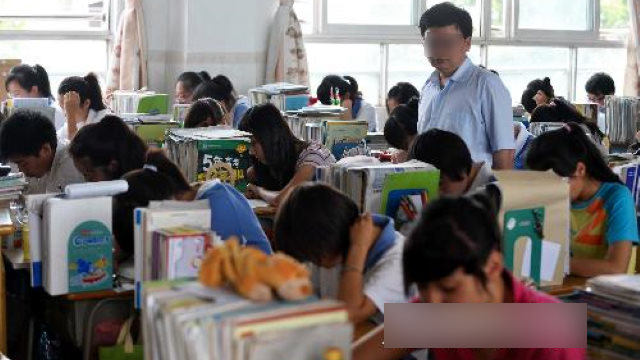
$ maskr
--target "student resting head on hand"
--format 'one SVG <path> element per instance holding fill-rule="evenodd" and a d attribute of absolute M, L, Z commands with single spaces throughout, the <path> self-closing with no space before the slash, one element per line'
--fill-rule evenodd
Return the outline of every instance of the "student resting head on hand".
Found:
<path fill-rule="evenodd" d="M 59 86 L 58 91 L 58 102 L 62 108 L 66 116 L 66 121 L 64 125 L 58 132 L 58 138 L 60 142 L 67 143 L 72 139 L 80 128 L 85 125 L 98 122 L 109 113 L 103 101 L 102 94 L 98 79 L 95 74 L 90 73 L 83 77 L 75 76 L 64 79 Z"/>

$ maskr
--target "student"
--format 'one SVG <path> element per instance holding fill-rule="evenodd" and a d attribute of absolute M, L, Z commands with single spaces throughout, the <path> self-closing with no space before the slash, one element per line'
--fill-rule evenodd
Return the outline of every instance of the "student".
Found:
<path fill-rule="evenodd" d="M 65 124 L 65 118 L 61 108 L 56 104 L 52 94 L 48 75 L 45 69 L 41 66 L 37 64 L 33 66 L 24 64 L 13 67 L 10 71 L 5 81 L 5 87 L 9 95 L 13 98 L 45 98 L 49 99 L 49 105 L 55 109 L 55 117 L 54 121 L 55 129 L 58 130 Z"/>
<path fill-rule="evenodd" d="M 604 108 L 604 100 L 607 95 L 615 95 L 616 90 L 614 81 L 611 76 L 605 73 L 601 72 L 593 75 L 588 80 L 585 85 L 585 90 L 587 94 L 589 101 L 596 103 L 602 108 Z"/>
<path fill-rule="evenodd" d="M 515 151 L 514 162 L 514 169 L 519 170 L 523 170 L 525 167 L 526 155 L 531 143 L 535 137 L 531 134 L 522 122 L 515 121 L 514 124 L 514 134 L 516 147 Z"/>
<path fill-rule="evenodd" d="M 554 89 L 548 77 L 543 78 L 545 79 L 537 79 L 530 81 L 521 98 L 521 103 L 525 109 L 531 115 L 537 107 L 543 104 L 548 104 L 555 96 Z"/>
<path fill-rule="evenodd" d="M 402 288 L 401 254 L 405 238 L 395 231 L 393 220 L 385 216 L 368 214 L 360 215 L 357 205 L 345 195 L 327 185 L 307 183 L 299 186 L 292 191 L 277 214 L 275 225 L 276 248 L 302 261 L 307 261 L 324 269 L 341 267 L 337 297 L 341 301 L 345 302 L 351 321 L 358 323 L 384 311 L 384 303 L 407 302 Z"/>
<path fill-rule="evenodd" d="M 580 124 L 590 137 L 594 143 L 600 146 L 604 135 L 600 130 L 598 126 L 586 120 L 584 116 L 576 110 L 574 106 L 565 100 L 560 98 L 551 99 L 549 104 L 543 104 L 537 107 L 531 116 L 531 123 L 540 122 L 560 122 L 565 123 L 574 122 Z"/>
<path fill-rule="evenodd" d="M 143 140 L 138 137 L 118 116 L 107 115 L 100 122 L 84 126 L 76 135 L 70 145 L 69 151 L 72 155 L 75 166 L 89 182 L 116 180 L 129 171 L 142 168 L 144 164 L 147 147 Z"/>
<path fill-rule="evenodd" d="M 384 137 L 389 144 L 397 150 L 393 155 L 393 162 L 398 163 L 405 162 L 407 158 L 407 154 L 410 146 L 417 134 L 418 108 L 419 98 L 413 98 L 406 104 L 402 104 L 395 107 L 385 124 L 384 131 Z"/>
<path fill-rule="evenodd" d="M 66 185 L 84 182 L 82 175 L 75 168 L 72 159 L 64 146 L 58 146 L 55 129 L 50 120 L 40 113 L 28 111 L 21 111 L 14 114 L 2 124 L 0 131 L 0 157 L 16 164 L 21 172 L 28 178 L 27 194 L 57 193 L 63 191 Z"/>
<path fill-rule="evenodd" d="M 470 152 L 465 143 L 460 137 L 453 133 L 436 129 L 432 129 L 416 137 L 408 157 L 433 165 L 440 170 L 440 195 L 457 196 L 475 191 L 497 181 L 488 163 L 473 163 Z"/>
<path fill-rule="evenodd" d="M 193 102 L 185 116 L 184 125 L 185 128 L 193 128 L 214 126 L 223 125 L 232 125 L 230 124 L 226 124 L 227 114 L 223 106 L 219 101 L 209 98 L 204 98 Z"/>
<path fill-rule="evenodd" d="M 109 113 L 102 99 L 102 92 L 96 74 L 90 73 L 83 77 L 69 77 L 63 80 L 58 89 L 58 102 L 61 106 L 66 116 L 66 121 L 62 128 L 58 131 L 58 140 L 64 144 L 68 143 L 84 125 L 98 122 Z"/>
<path fill-rule="evenodd" d="M 638 232 L 635 203 L 630 192 L 608 166 L 598 149 L 587 137 L 579 124 L 571 123 L 560 129 L 542 134 L 534 140 L 527 156 L 527 164 L 530 169 L 544 171 L 551 169 L 560 176 L 569 178 L 571 205 L 571 230 L 572 234 L 570 270 L 572 274 L 589 277 L 604 274 L 625 273 L 629 267 L 633 270 L 632 246 L 638 243 Z"/>
<path fill-rule="evenodd" d="M 403 253 L 403 269 L 405 288 L 418 287 L 417 302 L 438 303 L 560 303 L 558 299 L 525 286 L 505 268 L 503 256 L 500 251 L 501 235 L 497 221 L 495 210 L 490 201 L 478 196 L 472 198 L 442 198 L 433 202 L 427 207 L 414 231 L 406 241 Z M 504 349 L 433 348 L 429 350 L 431 356 L 437 360 L 460 359 L 488 359 L 501 360 L 524 359 L 567 360 L 583 360 L 585 349 L 510 348 Z M 384 328 L 380 327 L 371 335 L 354 345 L 353 360 L 384 360 L 399 359 L 413 350 L 385 348 L 383 344 Z"/>
<path fill-rule="evenodd" d="M 211 98 L 220 101 L 224 106 L 232 121 L 233 127 L 237 128 L 242 118 L 249 108 L 249 99 L 246 97 L 237 95 L 231 82 L 225 75 L 218 75 L 211 80 L 200 84 L 193 93 L 193 100 L 197 100 L 203 98 Z"/>
<path fill-rule="evenodd" d="M 368 122 L 368 131 L 373 132 L 377 131 L 377 115 L 374 106 L 364 100 L 359 90 L 357 81 L 353 77 L 345 76 L 329 75 L 324 78 L 317 89 L 317 96 L 319 101 L 325 105 L 332 105 L 331 98 L 332 93 L 340 98 L 340 105 L 348 110 L 342 117 L 343 120 L 362 120 Z"/>
<path fill-rule="evenodd" d="M 399 82 L 388 91 L 386 102 L 387 112 L 390 115 L 396 107 L 403 104 L 407 104 L 412 98 L 419 98 L 420 94 L 418 90 L 411 84 L 407 82 Z"/>
<path fill-rule="evenodd" d="M 283 118 L 281 112 L 272 104 L 257 105 L 248 111 L 240 124 L 239 129 L 251 133 L 251 154 L 254 158 L 254 164 L 249 170 L 249 178 L 250 184 L 247 193 L 247 197 L 254 197 L 263 199 L 273 206 L 278 206 L 284 196 L 297 185 L 304 182 L 313 180 L 316 168 L 330 165 L 336 161 L 334 157 L 329 150 L 320 144 L 306 142 L 296 138 Z"/>
<path fill-rule="evenodd" d="M 198 72 L 198 73 L 190 71 L 186 72 L 183 72 L 177 79 L 175 86 L 176 102 L 179 104 L 189 104 L 193 102 L 192 96 L 195 89 L 202 83 L 211 80 L 209 73 L 205 71 Z"/>
<path fill-rule="evenodd" d="M 141 169 L 135 170 L 126 174 L 123 178 L 128 182 L 129 188 L 127 192 L 115 197 L 114 208 L 114 234 L 120 247 L 127 252 L 133 252 L 133 210 L 137 207 L 146 207 L 152 200 L 178 200 L 183 201 L 208 200 L 211 208 L 211 229 L 224 240 L 232 236 L 238 236 L 243 244 L 256 247 L 268 254 L 272 253 L 271 246 L 254 213 L 247 199 L 232 186 L 215 180 L 193 186 L 189 184 L 179 168 L 167 158 L 162 150 L 156 150 L 148 152 L 145 166 Z"/>

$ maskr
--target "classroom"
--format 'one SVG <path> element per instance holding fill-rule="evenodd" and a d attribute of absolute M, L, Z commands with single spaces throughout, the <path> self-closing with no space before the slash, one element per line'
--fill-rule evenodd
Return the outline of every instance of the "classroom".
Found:
<path fill-rule="evenodd" d="M 0 0 L 0 117 L 0 360 L 579 360 L 640 360 L 640 0 Z"/>

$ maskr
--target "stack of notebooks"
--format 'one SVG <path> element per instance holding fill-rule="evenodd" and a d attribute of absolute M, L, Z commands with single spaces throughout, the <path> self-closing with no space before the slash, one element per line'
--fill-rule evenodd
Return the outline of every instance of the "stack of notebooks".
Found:
<path fill-rule="evenodd" d="M 8 175 L 0 178 L 0 202 L 16 200 L 18 199 L 25 189 L 27 185 L 26 179 L 22 173 L 12 173 Z"/>
<path fill-rule="evenodd" d="M 606 276 L 599 276 L 588 281 L 586 290 L 581 290 L 567 297 L 565 301 L 587 304 L 588 326 L 587 332 L 588 340 L 588 355 L 590 359 L 611 359 L 628 360 L 640 358 L 640 275 L 608 275 Z"/>
<path fill-rule="evenodd" d="M 196 282 L 146 283 L 142 314 L 146 359 L 172 360 L 177 359 L 193 360 L 208 359 L 251 360 L 284 359 L 311 360 L 327 358 L 327 353 L 342 355 L 339 359 L 349 359 L 353 328 L 344 305 L 332 300 L 320 300 L 313 298 L 298 302 L 275 301 L 266 303 L 255 303 L 240 297 L 226 288 L 209 289 Z"/>
<path fill-rule="evenodd" d="M 310 99 L 308 87 L 303 85 L 298 85 L 287 83 L 275 83 L 273 84 L 267 84 L 257 88 L 249 90 L 252 105 L 256 105 L 270 103 L 276 106 L 281 112 L 290 111 L 296 111 L 308 105 Z"/>
<path fill-rule="evenodd" d="M 111 105 L 112 111 L 117 115 L 129 119 L 143 119 L 146 117 L 151 116 L 150 120 L 169 120 L 169 95 L 165 94 L 157 94 L 152 91 L 115 91 L 112 96 Z"/>
<path fill-rule="evenodd" d="M 218 179 L 234 186 L 240 191 L 244 191 L 248 183 L 247 178 L 247 171 L 251 164 L 249 152 L 251 143 L 249 138 L 251 134 L 225 127 L 211 127 L 207 128 L 185 129 L 170 129 L 166 136 L 166 149 L 169 156 L 180 168 L 190 182 L 203 181 Z"/>
<path fill-rule="evenodd" d="M 636 97 L 629 97 L 607 96 L 605 100 L 605 107 L 606 131 L 612 145 L 622 145 L 626 146 L 632 143 L 639 128 L 637 123 L 640 119 L 640 99 Z"/>

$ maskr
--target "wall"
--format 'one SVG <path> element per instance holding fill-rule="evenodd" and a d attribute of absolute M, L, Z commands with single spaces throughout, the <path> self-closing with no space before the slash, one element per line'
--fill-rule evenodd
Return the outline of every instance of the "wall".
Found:
<path fill-rule="evenodd" d="M 207 70 L 211 75 L 224 74 L 230 78 L 239 93 L 246 93 L 248 89 L 264 83 L 264 71 L 269 30 L 270 25 L 278 5 L 278 0 L 143 0 L 149 52 L 149 89 L 173 94 L 175 78 L 182 72 L 188 70 L 198 71 Z"/>

